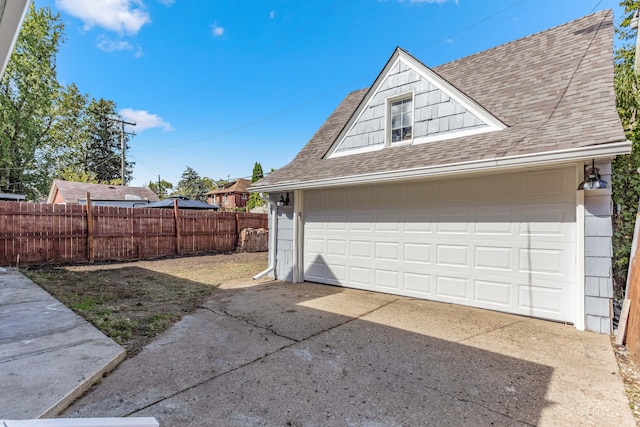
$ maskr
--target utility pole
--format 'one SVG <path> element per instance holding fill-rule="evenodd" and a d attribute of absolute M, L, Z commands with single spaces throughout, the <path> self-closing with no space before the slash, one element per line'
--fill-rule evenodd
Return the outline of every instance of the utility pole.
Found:
<path fill-rule="evenodd" d="M 136 123 L 128 122 L 118 117 L 108 117 L 101 114 L 90 111 L 90 113 L 95 114 L 103 120 L 107 120 L 113 122 L 120 123 L 120 134 L 121 156 L 121 173 L 122 185 L 125 186 L 125 152 L 126 150 L 125 135 L 135 135 L 135 132 L 125 132 L 125 124 L 127 125 L 136 126 Z"/>
<path fill-rule="evenodd" d="M 121 133 L 120 137 L 121 143 L 121 173 L 122 185 L 125 186 L 125 155 L 126 147 L 125 138 L 125 134 L 134 135 L 136 134 L 132 132 L 125 132 L 125 124 L 133 126 L 136 126 L 136 123 L 127 122 L 123 119 L 116 119 L 112 118 L 109 120 L 119 121 L 121 125 Z"/>

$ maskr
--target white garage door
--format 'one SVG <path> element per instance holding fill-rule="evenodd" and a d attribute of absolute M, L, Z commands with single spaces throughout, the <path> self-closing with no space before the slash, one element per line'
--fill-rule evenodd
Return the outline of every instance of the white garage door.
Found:
<path fill-rule="evenodd" d="M 575 168 L 560 169 L 487 176 L 476 178 L 429 181 L 308 191 L 304 192 L 304 280 L 460 304 L 573 323 L 575 316 L 575 243 L 576 239 L 575 210 Z"/>

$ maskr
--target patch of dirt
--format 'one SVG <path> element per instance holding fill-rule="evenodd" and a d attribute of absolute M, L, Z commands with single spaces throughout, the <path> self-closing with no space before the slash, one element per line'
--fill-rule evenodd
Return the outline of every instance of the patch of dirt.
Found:
<path fill-rule="evenodd" d="M 147 261 L 86 265 L 33 267 L 22 269 L 23 273 L 50 293 L 57 299 L 93 324 L 125 348 L 129 357 L 135 355 L 151 340 L 185 315 L 197 309 L 220 284 L 248 281 L 267 267 L 267 253 L 235 253 L 152 260 Z"/>
<path fill-rule="evenodd" d="M 627 396 L 629 400 L 629 405 L 631 409 L 637 426 L 640 426 L 640 370 L 629 354 L 627 348 L 624 346 L 619 346 L 614 344 L 613 348 L 619 367 L 619 372 L 623 380 Z"/>

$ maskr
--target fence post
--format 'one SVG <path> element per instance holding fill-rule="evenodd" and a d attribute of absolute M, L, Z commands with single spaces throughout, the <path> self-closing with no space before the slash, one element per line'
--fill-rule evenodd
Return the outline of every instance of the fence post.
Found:
<path fill-rule="evenodd" d="M 180 222 L 179 213 L 178 200 L 176 197 L 174 200 L 174 215 L 175 221 L 176 243 L 176 255 L 182 255 L 181 246 L 181 237 Z"/>
<path fill-rule="evenodd" d="M 94 263 L 94 227 L 90 194 L 88 191 L 86 194 L 86 199 L 87 221 L 87 252 L 88 258 L 90 263 Z"/>

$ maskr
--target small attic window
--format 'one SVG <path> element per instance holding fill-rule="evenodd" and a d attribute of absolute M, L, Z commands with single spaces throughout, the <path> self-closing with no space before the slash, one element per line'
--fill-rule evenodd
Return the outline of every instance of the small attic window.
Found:
<path fill-rule="evenodd" d="M 409 93 L 398 98 L 393 98 L 388 101 L 388 121 L 387 126 L 389 130 L 388 133 L 388 140 L 392 143 L 396 143 L 404 141 L 410 141 L 413 136 L 412 127 L 413 129 L 413 94 Z"/>

